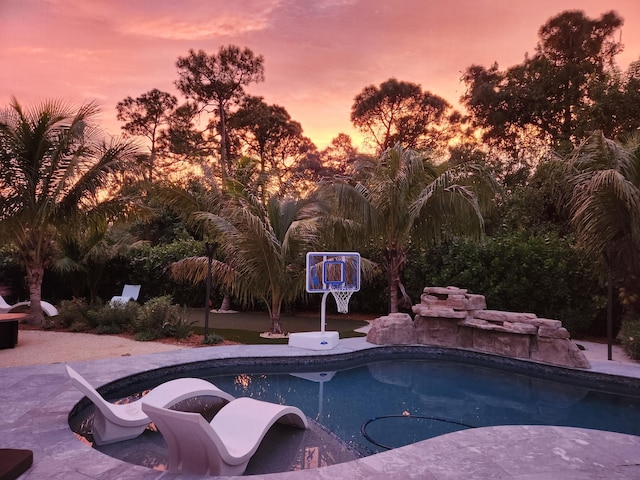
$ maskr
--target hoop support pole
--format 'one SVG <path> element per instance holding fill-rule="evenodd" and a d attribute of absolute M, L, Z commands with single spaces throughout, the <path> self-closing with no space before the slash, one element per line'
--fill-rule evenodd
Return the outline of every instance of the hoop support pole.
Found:
<path fill-rule="evenodd" d="M 323 294 L 323 295 L 321 303 L 321 332 L 323 333 L 325 332 L 326 316 L 326 299 L 330 292 L 326 290 Z"/>

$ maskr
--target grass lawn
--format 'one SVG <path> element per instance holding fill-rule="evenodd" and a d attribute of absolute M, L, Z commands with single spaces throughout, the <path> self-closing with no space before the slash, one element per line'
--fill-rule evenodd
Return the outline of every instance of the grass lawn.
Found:
<path fill-rule="evenodd" d="M 260 333 L 268 331 L 270 327 L 269 315 L 265 312 L 239 312 L 235 313 L 209 313 L 209 334 L 216 334 L 228 340 L 245 344 L 268 344 L 287 343 L 288 339 L 267 339 L 260 337 Z M 367 325 L 367 320 L 374 319 L 375 315 L 367 316 L 348 313 L 344 315 L 327 315 L 325 330 L 330 331 L 338 331 L 342 339 L 365 335 L 354 331 L 354 330 Z M 320 312 L 297 312 L 293 315 L 282 315 L 281 324 L 284 331 L 291 332 L 320 331 Z M 205 309 L 189 309 L 188 314 L 189 321 L 194 322 L 194 333 L 204 334 Z"/>

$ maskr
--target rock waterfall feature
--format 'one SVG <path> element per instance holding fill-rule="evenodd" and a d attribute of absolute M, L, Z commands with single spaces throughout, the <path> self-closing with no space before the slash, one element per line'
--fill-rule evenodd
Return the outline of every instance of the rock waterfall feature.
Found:
<path fill-rule="evenodd" d="M 373 321 L 367 337 L 368 342 L 380 345 L 399 345 L 418 344 L 465 349 L 568 367 L 587 369 L 591 366 L 576 344 L 571 341 L 569 333 L 558 320 L 539 318 L 534 314 L 487 310 L 484 295 L 470 294 L 466 290 L 455 287 L 425 287 L 421 299 L 421 303 L 413 306 L 414 320 L 409 314 L 399 313 L 381 317 Z"/>

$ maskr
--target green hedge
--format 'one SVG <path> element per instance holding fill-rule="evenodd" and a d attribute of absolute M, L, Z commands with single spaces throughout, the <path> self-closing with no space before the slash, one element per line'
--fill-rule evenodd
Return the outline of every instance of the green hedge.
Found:
<path fill-rule="evenodd" d="M 408 255 L 409 260 L 405 273 L 405 282 L 414 302 L 418 304 L 420 295 L 424 286 L 456 286 L 486 296 L 487 309 L 534 313 L 539 317 L 561 320 L 566 328 L 574 335 L 588 331 L 598 313 L 605 305 L 605 299 L 592 263 L 576 252 L 566 240 L 555 235 L 515 234 L 497 238 L 489 238 L 482 242 L 459 240 L 434 248 L 427 252 L 415 250 Z"/>

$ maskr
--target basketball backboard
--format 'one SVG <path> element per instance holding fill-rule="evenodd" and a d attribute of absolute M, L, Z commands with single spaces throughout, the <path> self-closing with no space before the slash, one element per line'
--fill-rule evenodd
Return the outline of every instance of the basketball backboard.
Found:
<path fill-rule="evenodd" d="M 360 255 L 356 252 L 308 252 L 306 258 L 306 291 L 310 293 L 318 293 L 327 292 L 334 288 L 338 288 L 344 290 L 359 291 L 360 287 Z"/>

